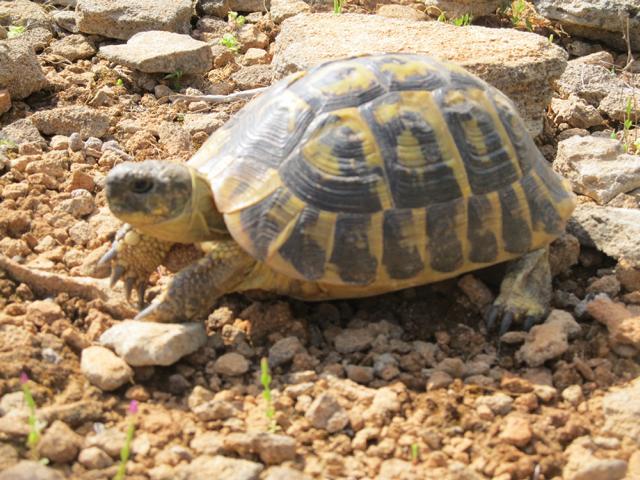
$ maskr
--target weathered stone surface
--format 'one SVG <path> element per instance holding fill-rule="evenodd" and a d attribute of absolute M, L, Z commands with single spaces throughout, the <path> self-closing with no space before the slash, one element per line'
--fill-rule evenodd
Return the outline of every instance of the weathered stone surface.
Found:
<path fill-rule="evenodd" d="M 275 78 L 281 78 L 290 73 L 302 70 L 326 61 L 367 53 L 398 52 L 409 52 L 429 55 L 459 64 L 499 89 L 514 101 L 530 132 L 535 135 L 541 132 L 545 106 L 550 102 L 552 92 L 549 84 L 560 76 L 566 65 L 566 52 L 538 35 L 505 29 L 494 29 L 472 26 L 464 28 L 464 35 L 458 27 L 440 22 L 428 22 L 393 19 L 375 15 L 318 13 L 297 15 L 284 21 L 281 31 L 276 40 L 274 57 L 272 63 Z M 335 38 L 347 38 L 350 40 L 337 42 Z"/>
<path fill-rule="evenodd" d="M 36 144 L 46 148 L 47 143 L 33 123 L 30 118 L 18 120 L 4 127 L 0 132 L 0 140 L 9 140 L 17 145 L 26 144 Z"/>
<path fill-rule="evenodd" d="M 39 454 L 53 462 L 62 463 L 72 462 L 77 457 L 83 438 L 72 430 L 63 422 L 59 421 L 55 421 L 47 430 L 42 437 L 38 447 Z"/>
<path fill-rule="evenodd" d="M 301 13 L 310 12 L 310 6 L 302 0 L 272 0 L 271 5 L 270 14 L 273 21 L 278 24 L 286 19 Z"/>
<path fill-rule="evenodd" d="M 588 128 L 603 124 L 603 118 L 593 105 L 588 104 L 582 99 L 574 95 L 570 95 L 568 99 L 552 98 L 551 107 L 555 115 L 554 120 L 557 124 L 565 122 L 571 127 L 580 128 Z"/>
<path fill-rule="evenodd" d="M 101 47 L 98 55 L 111 61 L 148 73 L 171 73 L 179 70 L 187 74 L 203 73 L 211 69 L 213 60 L 210 47 L 207 43 L 196 40 L 187 35 L 160 31 L 148 31 L 136 34 L 130 38 L 126 45 L 110 45 Z"/>
<path fill-rule="evenodd" d="M 640 244 L 638 240 L 640 236 L 640 210 L 622 208 L 604 207 L 593 204 L 580 204 L 575 209 L 567 227 L 569 232 L 578 238 L 582 246 L 594 247 L 606 254 L 617 259 L 623 257 L 634 267 L 640 267 Z"/>
<path fill-rule="evenodd" d="M 219 455 L 213 456 L 205 455 L 196 458 L 188 465 L 184 465 L 176 468 L 176 480 L 203 480 L 213 478 L 217 480 L 258 480 L 260 473 L 264 467 L 259 463 L 245 460 L 226 457 Z"/>
<path fill-rule="evenodd" d="M 249 361 L 242 355 L 236 352 L 229 352 L 216 359 L 214 366 L 215 371 L 220 374 L 226 376 L 237 376 L 246 373 L 250 367 Z"/>
<path fill-rule="evenodd" d="M 589 196 L 601 204 L 605 204 L 621 193 L 625 193 L 640 187 L 640 156 L 625 154 L 622 145 L 618 140 L 602 137 L 587 136 L 587 137 L 573 136 L 559 143 L 557 155 L 553 163 L 553 169 L 570 180 L 574 192 Z"/>
<path fill-rule="evenodd" d="M 62 474 L 58 471 L 34 461 L 22 460 L 17 464 L 7 469 L 0 473 L 0 480 L 63 480 L 64 478 Z"/>
<path fill-rule="evenodd" d="M 100 338 L 100 343 L 115 350 L 119 356 L 132 366 L 164 365 L 171 365 L 184 356 L 192 353 L 205 344 L 207 337 L 203 325 L 199 323 L 168 324 L 136 321 L 122 321 L 103 333 Z"/>
<path fill-rule="evenodd" d="M 270 9 L 270 0 L 199 0 L 198 5 L 198 10 L 202 12 L 206 15 L 210 15 L 222 18 L 226 17 L 230 11 L 241 12 L 262 12 L 266 9 Z"/>
<path fill-rule="evenodd" d="M 115 390 L 129 381 L 133 378 L 133 370 L 122 359 L 118 357 L 109 349 L 99 346 L 92 346 L 82 351 L 81 360 L 81 370 L 90 383 L 105 391 Z"/>
<path fill-rule="evenodd" d="M 391 18 L 395 18 L 411 20 L 417 20 L 419 21 L 428 19 L 427 15 L 423 12 L 407 5 L 391 4 L 383 4 L 385 5 L 380 5 L 376 13 L 381 16 Z"/>
<path fill-rule="evenodd" d="M 249 66 L 243 67 L 232 75 L 231 78 L 240 90 L 245 90 L 268 86 L 271 82 L 272 72 L 270 65 L 264 65 L 258 64 Z"/>
<path fill-rule="evenodd" d="M 92 42 L 83 35 L 69 35 L 53 42 L 51 46 L 51 52 L 57 55 L 59 55 L 73 62 L 80 59 L 90 58 L 95 54 L 96 49 Z"/>
<path fill-rule="evenodd" d="M 80 32 L 101 35 L 106 37 L 126 40 L 139 32 L 158 30 L 181 33 L 189 33 L 192 7 L 190 0 L 79 0 L 76 8 L 77 26 Z"/>
<path fill-rule="evenodd" d="M 439 13 L 443 11 L 448 19 L 458 17 L 467 14 L 477 17 L 495 13 L 497 9 L 505 3 L 501 0 L 425 0 L 425 4 L 427 8 L 432 7 L 437 7 Z"/>
<path fill-rule="evenodd" d="M 527 363 L 531 367 L 541 366 L 545 361 L 562 355 L 568 348 L 568 338 L 580 332 L 580 327 L 571 314 L 560 310 L 553 310 L 543 325 L 534 326 L 526 336 L 525 343 L 516 354 L 516 358 Z"/>
<path fill-rule="evenodd" d="M 348 416 L 344 410 L 334 398 L 329 393 L 323 393 L 314 400 L 307 411 L 305 416 L 315 428 L 327 430 L 330 433 L 334 433 L 343 429 L 349 422 Z"/>
<path fill-rule="evenodd" d="M 607 326 L 610 341 L 614 345 L 622 344 L 631 346 L 640 350 L 640 316 L 636 316 L 631 312 L 622 303 L 615 303 L 606 295 L 599 295 L 588 303 L 586 307 L 587 312 L 594 318 L 601 323 Z"/>
<path fill-rule="evenodd" d="M 603 428 L 603 432 L 621 436 L 627 436 L 640 445 L 640 378 L 636 378 L 633 382 L 622 388 L 605 395 L 602 402 L 605 421 Z"/>
<path fill-rule="evenodd" d="M 30 118 L 33 123 L 40 132 L 45 135 L 64 135 L 68 136 L 75 132 L 79 133 L 83 138 L 94 137 L 101 137 L 107 133 L 109 126 L 110 117 L 106 114 L 92 108 L 79 105 L 75 106 L 58 107 L 48 110 L 42 110 L 33 114 Z"/>
<path fill-rule="evenodd" d="M 542 15 L 550 19 L 560 22 L 565 30 L 572 35 L 581 36 L 592 40 L 601 41 L 622 50 L 627 50 L 623 37 L 623 23 L 620 18 L 629 18 L 629 28 L 631 45 L 633 50 L 640 50 L 640 11 L 636 0 L 534 0 L 537 11 Z"/>
<path fill-rule="evenodd" d="M 5 42 L 0 42 L 0 88 L 6 88 L 13 99 L 23 99 L 31 94 L 48 86 L 48 82 L 41 68 L 33 49 L 23 42 L 15 41 L 7 41 Z"/>
<path fill-rule="evenodd" d="M 598 449 L 597 445 L 588 437 L 578 437 L 565 449 L 565 455 L 567 459 L 567 463 L 563 469 L 563 478 L 567 480 L 618 480 L 624 477 L 627 470 L 627 462 L 623 460 L 610 458 L 598 458 L 595 454 Z"/>
<path fill-rule="evenodd" d="M 624 122 L 627 116 L 627 106 L 629 102 L 631 108 L 630 115 L 632 119 L 637 118 L 640 113 L 640 91 L 636 88 L 616 88 L 609 92 L 601 101 L 597 109 L 610 118 L 619 122 Z"/>
<path fill-rule="evenodd" d="M 45 48 L 50 42 L 52 38 L 52 19 L 45 9 L 36 2 L 28 0 L 5 0 L 0 3 L 0 15 L 3 25 L 23 26 L 26 29 L 14 40 L 30 47 L 38 52 Z"/>
<path fill-rule="evenodd" d="M 624 88 L 622 80 L 617 75 L 612 75 L 610 70 L 611 66 L 602 61 L 601 55 L 596 53 L 585 57 L 569 61 L 566 68 L 556 83 L 559 93 L 566 97 L 576 95 L 595 107 L 609 94 L 614 91 Z M 607 59 L 612 61 L 612 57 Z"/>

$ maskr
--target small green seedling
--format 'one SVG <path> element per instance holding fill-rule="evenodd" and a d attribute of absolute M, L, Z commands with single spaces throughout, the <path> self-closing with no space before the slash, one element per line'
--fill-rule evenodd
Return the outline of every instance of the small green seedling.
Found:
<path fill-rule="evenodd" d="M 246 18 L 243 16 L 238 14 L 238 12 L 232 11 L 231 10 L 228 14 L 228 20 L 233 23 L 234 23 L 238 26 L 243 26 L 246 22 Z"/>
<path fill-rule="evenodd" d="M 340 14 L 343 12 L 342 11 L 344 0 L 333 0 L 333 10 L 334 14 Z"/>
<path fill-rule="evenodd" d="M 0 147 L 16 148 L 17 146 L 14 142 L 8 139 L 0 139 Z"/>
<path fill-rule="evenodd" d="M 13 26 L 13 25 L 8 27 L 7 38 L 10 39 L 16 38 L 22 35 L 26 30 L 27 29 L 23 26 Z"/>
<path fill-rule="evenodd" d="M 438 17 L 437 20 L 439 22 L 446 23 L 447 21 L 446 15 L 445 12 L 441 12 Z"/>
<path fill-rule="evenodd" d="M 468 13 L 467 13 L 463 15 L 463 16 L 452 19 L 452 23 L 456 26 L 466 26 L 470 25 L 472 20 L 472 16 Z"/>
<path fill-rule="evenodd" d="M 525 0 L 517 0 L 512 3 L 511 14 L 511 20 L 513 25 L 519 24 L 522 19 L 522 15 L 526 7 Z"/>
<path fill-rule="evenodd" d="M 551 33 L 548 38 L 548 41 L 549 45 L 553 44 L 554 40 L 554 35 L 555 34 Z"/>
<path fill-rule="evenodd" d="M 27 442 L 26 444 L 30 451 L 32 459 L 38 459 L 37 446 L 41 438 L 41 429 L 42 427 L 36 416 L 36 404 L 28 384 L 29 379 L 26 373 L 22 372 L 20 375 L 20 381 L 22 388 L 25 402 L 29 410 L 28 422 L 29 426 L 29 433 L 27 437 Z"/>
<path fill-rule="evenodd" d="M 613 139 L 617 139 L 617 133 L 614 131 L 612 131 L 610 135 L 610 138 Z"/>
<path fill-rule="evenodd" d="M 630 97 L 627 100 L 625 107 L 625 112 L 623 126 L 623 131 L 624 147 L 626 152 L 628 153 L 631 147 L 632 143 L 630 137 L 630 131 L 633 125 L 632 117 L 632 111 L 633 103 Z"/>
<path fill-rule="evenodd" d="M 416 443 L 412 443 L 411 446 L 411 460 L 414 465 L 418 464 L 420 451 L 419 450 L 419 445 Z"/>
<path fill-rule="evenodd" d="M 133 441 L 135 430 L 135 424 L 133 418 L 129 423 L 126 434 L 125 442 L 120 452 L 120 463 L 116 474 L 113 480 L 124 480 L 126 473 L 126 466 L 130 456 L 131 449 L 131 445 Z M 132 400 L 128 409 L 128 413 L 133 417 L 138 411 L 138 403 L 136 400 Z"/>
<path fill-rule="evenodd" d="M 263 357 L 260 364 L 261 370 L 261 383 L 263 387 L 263 397 L 266 403 L 266 411 L 265 413 L 268 420 L 270 432 L 275 432 L 277 428 L 275 420 L 275 407 L 274 409 L 270 386 L 272 379 L 269 368 L 268 359 Z"/>
<path fill-rule="evenodd" d="M 122 87 L 124 84 L 124 82 L 122 78 L 118 78 L 116 81 L 116 85 Z"/>
<path fill-rule="evenodd" d="M 166 80 L 172 80 L 173 86 L 172 88 L 177 91 L 181 89 L 181 85 L 180 81 L 183 76 L 183 71 L 179 69 L 176 69 L 175 71 L 171 73 L 164 76 L 163 78 Z"/>
<path fill-rule="evenodd" d="M 239 51 L 240 47 L 239 43 L 235 36 L 231 33 L 225 33 L 221 39 L 220 39 L 219 43 L 235 53 Z"/>

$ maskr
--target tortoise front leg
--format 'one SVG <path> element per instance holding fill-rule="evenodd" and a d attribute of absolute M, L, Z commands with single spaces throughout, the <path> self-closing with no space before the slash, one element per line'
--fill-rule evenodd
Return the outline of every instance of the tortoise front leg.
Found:
<path fill-rule="evenodd" d="M 528 330 L 535 324 L 540 322 L 548 312 L 552 295 L 552 279 L 550 270 L 548 248 L 544 248 L 529 253 L 511 262 L 501 285 L 501 291 L 487 315 L 487 325 L 490 331 L 494 328 L 497 320 L 501 319 L 499 331 L 500 335 L 508 331 L 513 321 L 524 320 L 524 329 Z"/>
<path fill-rule="evenodd" d="M 205 242 L 200 245 L 206 255 L 181 270 L 175 275 L 164 292 L 146 308 L 136 316 L 135 320 L 162 322 L 178 322 L 207 316 L 218 298 L 222 295 L 233 291 L 247 276 L 255 265 L 255 260 L 242 250 L 237 243 L 232 240 L 226 240 L 215 242 Z"/>

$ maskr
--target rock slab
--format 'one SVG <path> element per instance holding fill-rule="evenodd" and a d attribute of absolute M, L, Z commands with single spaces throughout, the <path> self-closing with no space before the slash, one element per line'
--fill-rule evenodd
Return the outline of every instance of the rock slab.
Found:
<path fill-rule="evenodd" d="M 44 75 L 34 51 L 27 45 L 18 41 L 5 41 L 0 43 L 0 89 L 7 89 L 12 99 L 23 99 L 31 94 L 48 86 L 48 81 Z"/>
<path fill-rule="evenodd" d="M 570 181 L 574 192 L 592 197 L 598 204 L 605 204 L 621 193 L 625 193 L 640 187 L 640 155 L 625 154 L 622 145 L 617 139 L 589 136 L 585 137 L 573 136 L 559 143 L 557 155 L 552 168 Z"/>
<path fill-rule="evenodd" d="M 196 40 L 187 35 L 160 31 L 148 31 L 136 34 L 130 38 L 126 45 L 108 45 L 100 48 L 99 55 L 113 62 L 147 73 L 169 73 L 179 71 L 186 74 L 204 73 L 212 68 L 213 58 L 210 47 L 207 43 Z"/>
<path fill-rule="evenodd" d="M 139 32 L 158 30 L 181 33 L 189 33 L 192 8 L 191 0 L 78 0 L 76 11 L 77 28 L 81 33 L 96 34 L 111 38 L 126 40 Z"/>
<path fill-rule="evenodd" d="M 319 13 L 315 14 L 302 13 L 284 21 L 275 43 L 275 51 L 272 63 L 275 78 L 279 78 L 324 62 L 356 55 L 406 52 L 422 54 L 457 63 L 499 89 L 514 101 L 530 132 L 535 135 L 541 132 L 545 106 L 550 102 L 552 94 L 550 83 L 559 78 L 566 66 L 567 53 L 538 35 L 507 29 L 494 29 L 474 26 L 458 27 L 440 22 L 427 22 L 388 18 L 376 15 Z M 349 41 L 334 41 L 338 37 Z"/>
<path fill-rule="evenodd" d="M 595 248 L 616 259 L 625 258 L 632 267 L 640 267 L 640 244 L 638 240 L 640 236 L 640 210 L 622 208 L 604 207 L 592 204 L 580 204 L 575 209 L 567 227 L 568 231 L 579 240 L 581 245 Z"/>
<path fill-rule="evenodd" d="M 174 324 L 143 322 L 131 320 L 121 322 L 104 332 L 99 339 L 101 344 L 112 349 L 131 366 L 171 365 L 184 356 L 192 353 L 205 344 L 207 339 L 203 324 L 199 323 L 190 323 Z"/>
<path fill-rule="evenodd" d="M 516 354 L 516 358 L 527 363 L 531 367 L 537 367 L 543 365 L 545 361 L 562 355 L 568 348 L 568 338 L 580 332 L 580 327 L 571 314 L 561 310 L 553 310 L 543 325 L 534 326 L 525 338 L 525 343 Z"/>
<path fill-rule="evenodd" d="M 603 399 L 603 410 L 605 421 L 603 428 L 604 432 L 620 436 L 627 436 L 640 445 L 640 378 L 637 378 L 627 386 L 616 391 L 607 394 Z"/>

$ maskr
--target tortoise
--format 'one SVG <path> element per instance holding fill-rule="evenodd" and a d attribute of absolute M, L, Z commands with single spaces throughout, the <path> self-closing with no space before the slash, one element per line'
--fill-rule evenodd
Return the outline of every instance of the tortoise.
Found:
<path fill-rule="evenodd" d="M 489 316 L 492 323 L 501 317 L 504 329 L 517 317 L 530 322 L 544 316 L 552 294 L 547 245 L 561 234 L 576 202 L 567 182 L 553 172 L 534 143 L 514 105 L 503 93 L 458 66 L 415 54 L 383 54 L 332 61 L 284 78 L 244 106 L 230 121 L 213 133 L 188 163 L 151 160 L 118 164 L 106 177 L 106 193 L 111 213 L 126 223 L 102 261 L 112 263 L 112 284 L 124 276 L 127 294 L 136 286 L 141 303 L 148 277 L 181 244 L 196 244 L 201 257 L 188 259 L 163 292 L 135 318 L 157 321 L 179 321 L 206 316 L 222 294 L 259 289 L 310 301 L 370 296 L 435 282 L 513 259 Z"/>

